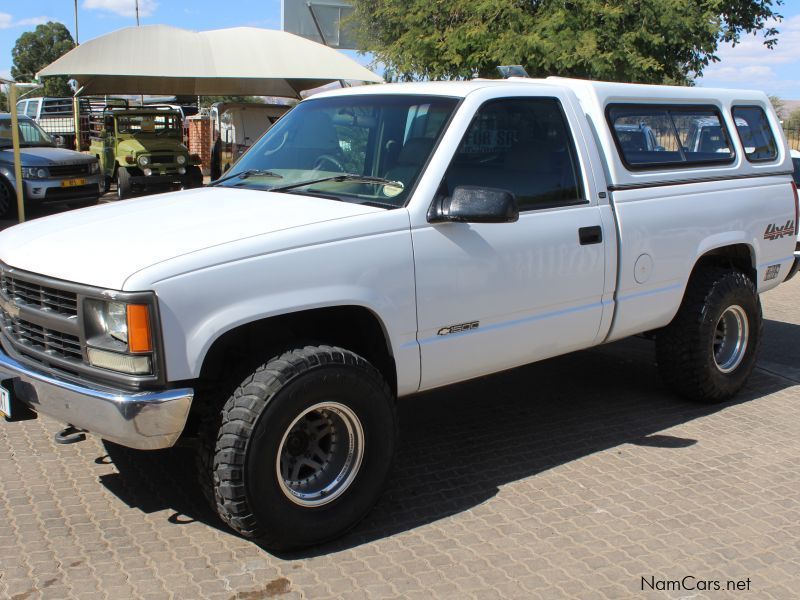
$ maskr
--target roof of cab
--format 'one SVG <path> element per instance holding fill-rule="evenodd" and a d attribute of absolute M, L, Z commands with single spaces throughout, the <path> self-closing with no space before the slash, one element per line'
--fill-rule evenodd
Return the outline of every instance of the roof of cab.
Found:
<path fill-rule="evenodd" d="M 674 101 L 703 102 L 712 99 L 724 102 L 759 100 L 767 98 L 764 92 L 752 90 L 739 90 L 716 88 L 635 84 L 576 79 L 551 76 L 545 79 L 525 78 L 514 77 L 506 79 L 476 79 L 464 81 L 403 82 L 384 85 L 369 85 L 333 90 L 314 95 L 310 99 L 341 95 L 384 94 L 412 94 L 463 97 L 479 89 L 522 84 L 570 89 L 580 96 L 591 96 L 602 105 L 609 100 L 642 101 Z"/>

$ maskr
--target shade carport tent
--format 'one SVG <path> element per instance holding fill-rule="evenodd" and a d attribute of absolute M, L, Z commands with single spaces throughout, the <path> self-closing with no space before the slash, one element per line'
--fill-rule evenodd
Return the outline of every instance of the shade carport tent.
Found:
<path fill-rule="evenodd" d="M 78 46 L 40 71 L 36 77 L 65 75 L 77 81 L 80 94 L 227 95 L 244 95 L 300 97 L 300 92 L 337 81 L 382 82 L 382 78 L 336 50 L 284 31 L 245 27 L 196 32 L 163 25 L 151 25 L 122 29 L 96 38 Z"/>

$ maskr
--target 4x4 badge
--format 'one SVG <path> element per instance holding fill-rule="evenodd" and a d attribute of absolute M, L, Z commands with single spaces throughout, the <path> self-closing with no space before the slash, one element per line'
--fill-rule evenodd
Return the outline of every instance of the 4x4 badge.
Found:
<path fill-rule="evenodd" d="M 764 239 L 769 240 L 775 240 L 787 236 L 791 236 L 795 234 L 795 222 L 789 219 L 783 227 L 773 224 L 768 225 L 764 234 Z"/>

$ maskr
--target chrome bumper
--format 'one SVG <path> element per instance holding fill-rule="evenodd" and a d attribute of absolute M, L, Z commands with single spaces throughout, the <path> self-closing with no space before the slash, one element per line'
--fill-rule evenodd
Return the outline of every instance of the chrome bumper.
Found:
<path fill-rule="evenodd" d="M 194 391 L 188 388 L 151 392 L 130 393 L 107 388 L 93 387 L 71 383 L 30 369 L 0 351 L 0 378 L 10 388 L 13 383 L 13 397 L 35 411 L 122 445 L 139 449 L 158 449 L 172 447 L 184 429 L 193 397 Z"/>

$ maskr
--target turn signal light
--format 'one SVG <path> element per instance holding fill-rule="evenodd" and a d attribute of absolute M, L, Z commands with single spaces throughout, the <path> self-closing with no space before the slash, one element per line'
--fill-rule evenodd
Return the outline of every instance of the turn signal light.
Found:
<path fill-rule="evenodd" d="M 126 163 L 130 164 L 134 164 L 135 163 L 135 159 L 134 157 L 130 155 L 126 155 L 125 158 Z"/>
<path fill-rule="evenodd" d="M 150 327 L 148 305 L 128 304 L 127 309 L 128 343 L 129 351 L 135 353 L 152 352 L 152 339 Z"/>

